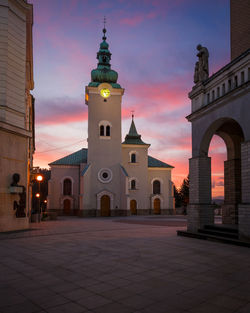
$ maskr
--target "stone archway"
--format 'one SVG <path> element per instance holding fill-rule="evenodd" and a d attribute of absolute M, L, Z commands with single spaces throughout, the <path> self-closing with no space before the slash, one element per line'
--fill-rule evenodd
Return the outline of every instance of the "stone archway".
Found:
<path fill-rule="evenodd" d="M 238 224 L 238 206 L 241 202 L 241 144 L 244 140 L 244 135 L 242 130 L 239 124 L 235 120 L 227 118 L 229 119 L 220 119 L 211 124 L 205 133 L 201 142 L 200 154 L 208 155 L 210 143 L 214 134 L 222 138 L 226 146 L 227 152 L 227 158 L 224 164 L 224 205 L 222 205 L 222 224 Z M 211 168 L 210 170 L 210 174 L 208 169 L 207 175 L 211 175 Z M 211 162 L 210 157 L 208 162 Z M 210 190 L 211 193 L 211 187 Z"/>
<path fill-rule="evenodd" d="M 246 238 L 250 239 L 250 145 L 250 112 L 249 108 L 250 102 L 249 94 L 250 90 L 250 73 L 248 60 L 250 53 L 249 49 L 237 58 L 233 60 L 211 76 L 203 80 L 199 80 L 195 79 L 195 84 L 189 94 L 191 101 L 191 112 L 186 118 L 192 125 L 192 157 L 189 161 L 189 172 L 190 182 L 187 231 L 191 233 L 196 233 L 203 229 L 208 224 L 214 224 L 213 207 L 211 203 L 211 160 L 208 156 L 209 144 L 214 134 L 220 136 L 225 142 L 227 149 L 227 159 L 224 164 L 225 170 L 224 178 L 225 184 L 225 204 L 223 220 L 227 223 L 238 223 L 238 233 L 240 238 Z"/>
<path fill-rule="evenodd" d="M 133 200 L 130 201 L 130 209 L 131 215 L 136 215 L 137 213 L 137 201 L 133 199 Z"/>
<path fill-rule="evenodd" d="M 224 203 L 222 206 L 222 224 L 238 224 L 239 218 L 239 207 L 242 201 L 242 145 L 245 140 L 243 131 L 239 123 L 235 120 L 231 118 L 221 118 L 210 123 L 207 128 L 203 127 L 202 131 L 203 135 L 197 141 L 193 136 L 193 153 L 195 148 L 198 155 L 190 159 L 189 169 L 190 171 L 190 204 L 188 208 L 188 229 L 192 230 L 201 228 L 206 225 L 214 223 L 214 207 L 210 204 L 212 203 L 211 192 L 211 159 L 208 155 L 209 151 L 209 146 L 213 136 L 217 135 L 222 138 L 226 146 L 227 152 L 227 158 L 224 164 Z"/>
<path fill-rule="evenodd" d="M 103 195 L 100 200 L 101 204 L 100 211 L 101 211 L 100 213 L 102 217 L 106 217 L 110 216 L 111 212 L 110 205 L 110 197 L 107 195 Z"/>

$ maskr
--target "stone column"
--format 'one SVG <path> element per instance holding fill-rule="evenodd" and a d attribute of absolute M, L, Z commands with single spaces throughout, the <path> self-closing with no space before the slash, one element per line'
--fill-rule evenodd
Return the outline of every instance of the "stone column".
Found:
<path fill-rule="evenodd" d="M 242 202 L 239 206 L 238 211 L 239 209 L 239 234 L 241 238 L 245 238 L 249 240 L 250 240 L 250 141 L 246 141 L 248 142 L 243 142 L 241 145 L 241 161 L 242 193 Z"/>
<path fill-rule="evenodd" d="M 187 230 L 191 232 L 196 232 L 206 224 L 213 224 L 214 220 L 214 216 L 213 207 L 211 204 L 211 157 L 194 157 L 189 160 L 190 191 L 189 189 L 189 193 L 190 203 L 188 207 L 188 221 Z"/>
<path fill-rule="evenodd" d="M 238 205 L 241 201 L 241 159 L 232 159 L 224 162 L 224 189 L 225 195 L 224 199 L 224 204 L 222 207 L 222 224 L 238 224 Z"/>

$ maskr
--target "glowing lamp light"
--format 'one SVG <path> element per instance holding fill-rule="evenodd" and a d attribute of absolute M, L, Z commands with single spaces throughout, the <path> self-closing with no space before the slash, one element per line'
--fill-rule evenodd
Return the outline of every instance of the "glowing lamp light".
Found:
<path fill-rule="evenodd" d="M 43 180 L 43 176 L 41 175 L 37 175 L 36 178 L 37 181 L 40 182 Z"/>
<path fill-rule="evenodd" d="M 89 95 L 87 94 L 85 94 L 85 100 L 88 101 L 89 99 Z"/>
<path fill-rule="evenodd" d="M 44 200 L 44 203 L 47 203 L 47 200 Z"/>
<path fill-rule="evenodd" d="M 38 199 L 40 197 L 40 193 L 36 193 L 35 197 L 36 196 Z"/>

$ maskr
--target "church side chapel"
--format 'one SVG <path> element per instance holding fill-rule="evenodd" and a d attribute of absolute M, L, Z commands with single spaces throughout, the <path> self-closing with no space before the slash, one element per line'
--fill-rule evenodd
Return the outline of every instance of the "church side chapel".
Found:
<path fill-rule="evenodd" d="M 91 71 L 91 82 L 86 86 L 85 97 L 85 102 L 88 107 L 88 149 L 84 148 L 49 164 L 51 168 L 51 180 L 49 181 L 48 210 L 61 215 L 96 216 L 119 216 L 153 214 L 174 214 L 173 186 L 171 176 L 172 166 L 148 155 L 149 144 L 145 143 L 137 132 L 133 114 L 129 131 L 122 143 L 121 136 L 121 105 L 124 89 L 117 83 L 118 73 L 112 69 L 110 64 L 111 56 L 106 38 L 106 30 L 104 26 L 102 41 L 97 55 L 98 63 L 97 68 Z"/>

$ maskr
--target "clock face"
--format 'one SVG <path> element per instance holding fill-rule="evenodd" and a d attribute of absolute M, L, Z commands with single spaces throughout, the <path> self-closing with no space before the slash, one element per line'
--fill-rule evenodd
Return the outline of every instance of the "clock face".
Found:
<path fill-rule="evenodd" d="M 110 96 L 110 90 L 107 88 L 103 88 L 102 90 L 101 88 L 100 94 L 102 97 L 107 98 Z"/>

